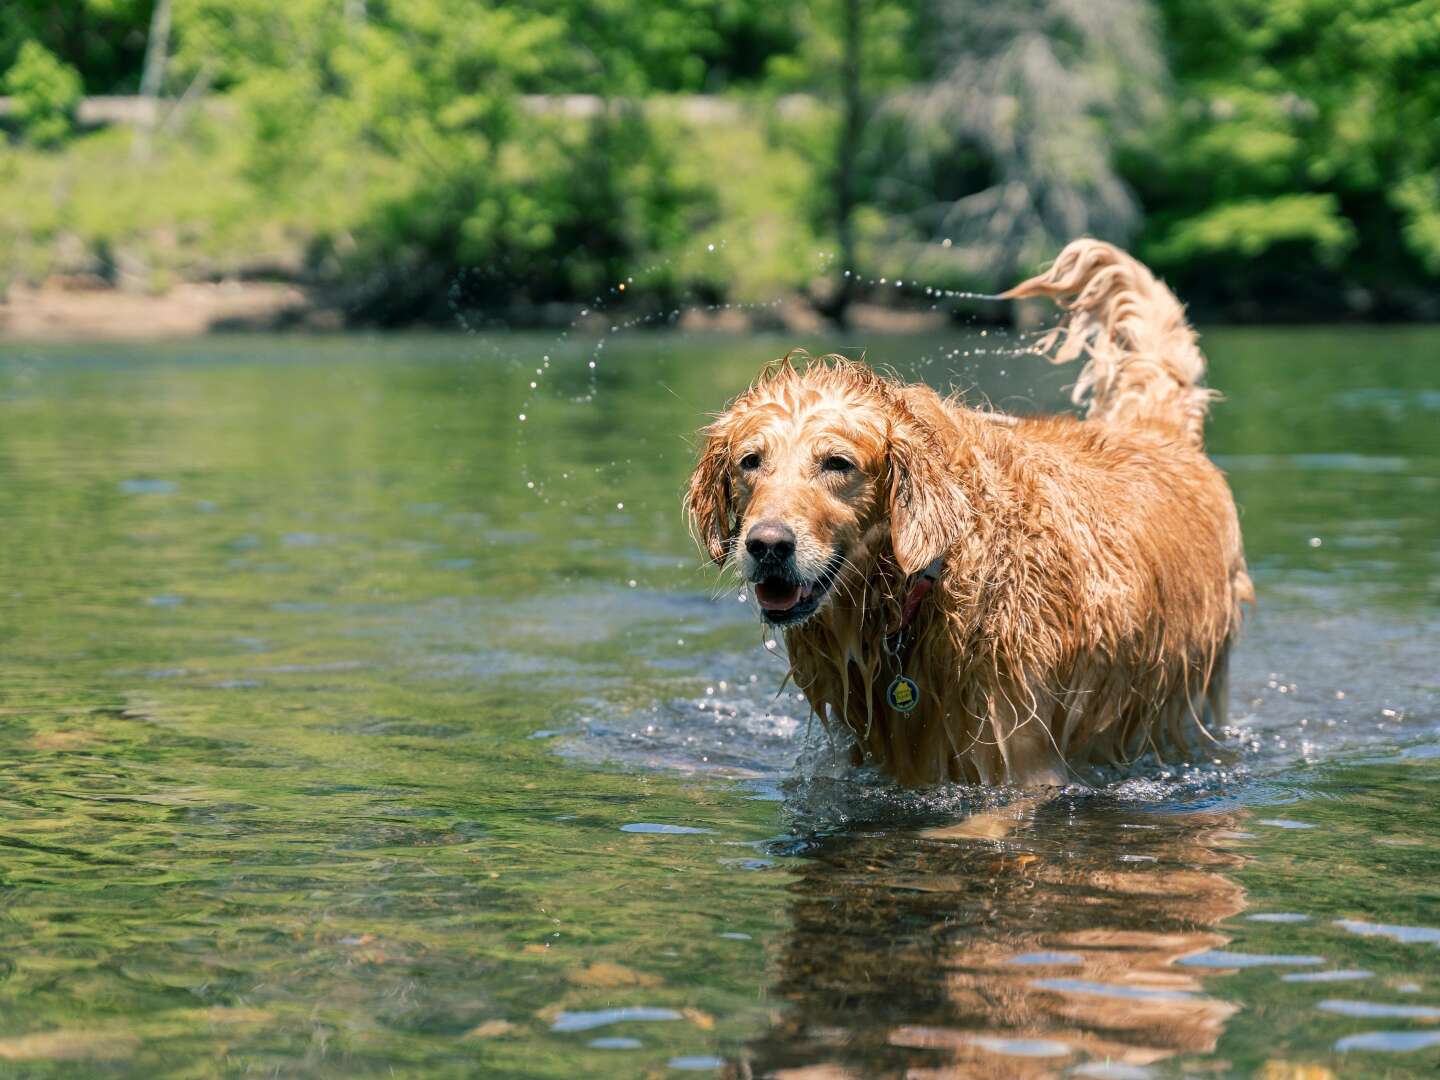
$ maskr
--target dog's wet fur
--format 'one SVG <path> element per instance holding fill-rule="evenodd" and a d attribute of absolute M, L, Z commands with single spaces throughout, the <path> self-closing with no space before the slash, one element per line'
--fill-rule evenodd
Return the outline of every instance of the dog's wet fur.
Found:
<path fill-rule="evenodd" d="M 1067 246 L 1048 271 L 1010 290 L 1008 297 L 1049 296 L 1066 311 L 1065 321 L 1038 346 L 1057 362 L 1088 356 L 1074 394 L 1086 415 L 1012 418 L 970 408 L 923 385 L 901 383 L 847 358 L 791 356 L 772 363 L 707 429 L 685 501 L 695 533 L 715 563 L 733 566 L 750 585 L 765 621 L 783 628 L 794 679 L 819 717 L 854 740 L 854 761 L 874 763 L 907 786 L 953 781 L 1045 787 L 1070 781 L 1073 765 L 1127 761 L 1151 750 L 1170 755 L 1225 723 L 1227 658 L 1244 603 L 1253 600 L 1233 498 L 1223 477 L 1202 451 L 1202 430 L 1212 392 L 1200 387 L 1205 362 L 1177 299 L 1137 261 L 1108 243 L 1084 239 Z M 943 556 L 938 582 L 919 606 L 896 657 L 886 647 L 917 574 Z M 902 714 L 886 701 L 886 689 L 901 670 L 921 688 L 918 708 Z"/>

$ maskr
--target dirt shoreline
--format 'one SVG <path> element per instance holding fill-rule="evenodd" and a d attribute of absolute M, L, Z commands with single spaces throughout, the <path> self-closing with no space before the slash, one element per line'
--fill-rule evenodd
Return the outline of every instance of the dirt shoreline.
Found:
<path fill-rule="evenodd" d="M 223 333 L 292 331 L 324 333 L 357 328 L 333 299 L 303 286 L 276 282 L 185 283 L 157 296 L 111 288 L 96 279 L 78 277 L 51 280 L 41 287 L 15 285 L 0 300 L 0 343 L 173 340 Z M 685 308 L 673 325 L 683 330 L 734 333 L 769 331 L 817 334 L 830 326 L 802 296 L 790 295 L 771 303 L 755 305 L 697 305 Z M 879 333 L 915 333 L 942 329 L 952 321 L 949 312 L 894 308 L 857 301 L 847 312 L 852 328 Z M 594 313 L 582 317 L 580 305 L 517 313 L 511 322 L 515 327 L 569 326 L 603 335 L 613 322 L 610 315 Z"/>
<path fill-rule="evenodd" d="M 158 296 L 108 287 L 101 279 L 79 275 L 53 278 L 40 287 L 15 285 L 0 300 L 0 344 L 177 340 L 217 334 L 280 332 L 321 333 L 374 330 L 375 325 L 347 310 L 331 291 L 278 281 L 248 281 L 181 284 Z M 859 300 L 847 309 L 847 329 L 877 334 L 938 333 L 959 323 L 970 326 L 1007 325 L 1028 329 L 1048 324 L 1055 316 L 1048 303 L 1022 302 L 963 311 L 888 306 Z M 654 323 L 686 331 L 740 334 L 767 332 L 812 335 L 836 330 L 802 294 L 794 293 L 760 304 L 696 304 L 682 308 L 677 319 Z M 380 327 L 392 331 L 460 331 L 468 325 L 484 330 L 568 329 L 604 337 L 621 312 L 585 312 L 580 304 L 555 304 L 491 313 L 447 325 L 431 323 Z M 1341 318 L 1323 320 L 1298 316 L 1271 322 L 1284 325 L 1330 325 L 1384 322 Z M 1208 323 L 1256 324 L 1231 310 L 1201 316 Z"/>
<path fill-rule="evenodd" d="M 341 329 L 340 313 L 326 310 L 303 288 L 289 284 L 262 282 L 181 284 L 158 296 L 96 286 L 85 279 L 52 281 L 39 288 L 16 285 L 0 301 L 0 341 L 35 342 L 119 340 L 158 340 L 193 337 L 224 331 L 256 331 L 290 329 Z"/>

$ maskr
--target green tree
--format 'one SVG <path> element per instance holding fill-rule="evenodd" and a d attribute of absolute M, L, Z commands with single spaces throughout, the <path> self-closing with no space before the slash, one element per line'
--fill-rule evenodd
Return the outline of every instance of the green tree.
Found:
<path fill-rule="evenodd" d="M 822 109 L 818 116 L 805 115 L 777 126 L 779 136 L 801 147 L 813 162 L 817 180 L 809 208 L 820 234 L 833 237 L 838 249 L 838 273 L 830 292 L 814 297 L 817 307 L 834 320 L 843 324 L 861 269 L 874 259 L 864 246 L 868 231 L 860 219 L 875 204 L 877 184 L 881 184 L 894 162 L 876 157 L 877 129 L 873 122 L 880 96 L 900 88 L 915 73 L 911 38 L 912 0 L 817 0 L 793 8 L 798 46 L 793 53 L 777 55 L 770 64 L 770 88 L 776 92 L 795 90 L 815 94 Z"/>
<path fill-rule="evenodd" d="M 640 93 L 646 89 L 645 66 L 629 66 L 645 53 L 621 49 L 625 34 L 611 30 L 617 44 L 575 49 L 576 14 L 561 3 L 529 5 L 463 0 L 423 0 L 357 9 L 323 0 L 189 0 L 177 9 L 178 65 L 192 71 L 208 65 L 239 107 L 247 130 L 251 182 L 280 200 L 320 195 L 340 212 L 323 211 L 311 257 L 349 291 L 352 308 L 382 322 L 444 317 L 454 302 L 483 307 L 583 296 L 612 284 L 625 265 L 684 236 L 679 217 L 689 201 L 672 177 L 671 159 L 638 109 L 618 98 L 579 118 L 526 106 L 522 94 L 563 87 Z M 638 34 L 642 8 L 616 4 Z M 646 63 L 665 71 L 664 54 Z"/>
<path fill-rule="evenodd" d="M 82 95 L 81 79 L 78 73 L 33 39 L 23 45 L 3 81 L 4 90 L 13 98 L 14 114 L 26 138 L 37 146 L 52 147 L 61 143 L 72 130 L 75 110 Z"/>
<path fill-rule="evenodd" d="M 1165 63 L 1149 0 L 1016 0 L 1002 5 L 975 0 L 934 0 L 926 5 L 928 33 L 919 47 L 928 73 L 902 105 L 912 149 L 897 160 L 901 169 L 919 167 L 927 177 L 936 173 L 929 159 L 937 153 L 950 160 L 967 153 L 979 162 L 983 178 L 970 189 L 948 197 L 942 189 L 916 207 L 912 219 L 924 241 L 952 240 L 954 244 L 919 256 L 934 264 L 942 254 L 961 262 L 992 286 L 1015 280 L 1076 236 L 1089 235 L 1126 244 L 1140 222 L 1140 206 L 1114 166 L 1114 147 L 1162 113 Z"/>
<path fill-rule="evenodd" d="M 95 94 L 132 94 L 138 85 L 153 0 L 5 0 L 0 5 L 0 72 L 12 66 L 26 42 L 36 42 L 81 73 L 85 92 Z"/>
<path fill-rule="evenodd" d="M 797 30 L 792 14 L 798 0 L 696 0 L 659 4 L 638 0 L 526 0 L 523 9 L 559 20 L 566 28 L 574 46 L 556 55 L 540 81 L 526 88 L 541 92 L 589 93 L 637 97 L 659 93 L 712 93 L 761 80 L 771 57 L 794 50 Z"/>
<path fill-rule="evenodd" d="M 1162 0 L 1181 99 L 1149 152 L 1132 161 L 1130 171 L 1151 213 L 1143 252 L 1200 300 L 1229 305 L 1262 295 L 1272 316 L 1289 309 L 1440 314 L 1429 299 L 1440 271 L 1440 80 L 1440 0 L 1217 0 L 1204 4 Z"/>

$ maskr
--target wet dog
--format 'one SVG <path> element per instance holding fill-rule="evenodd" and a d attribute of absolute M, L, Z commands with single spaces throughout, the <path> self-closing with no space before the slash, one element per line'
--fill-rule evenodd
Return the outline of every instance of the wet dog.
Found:
<path fill-rule="evenodd" d="M 1227 659 L 1244 603 L 1253 600 L 1234 503 L 1223 476 L 1202 451 L 1203 425 L 1213 392 L 1201 387 L 1205 364 L 1178 300 L 1143 265 L 1110 244 L 1083 239 L 1066 247 L 1048 271 L 1013 288 L 1006 297 L 1050 296 L 1066 318 L 1038 346 L 1058 363 L 1086 357 L 1074 394 L 1085 416 L 1010 417 L 977 410 L 922 385 L 904 384 L 842 357 L 775 361 L 708 427 L 684 502 L 694 531 L 713 561 L 736 568 L 751 587 L 765 622 L 783 628 L 794 679 L 819 717 L 853 740 L 853 760 L 873 763 L 907 786 L 952 781 L 1039 786 L 1066 783 L 1075 764 L 1129 761 L 1147 751 L 1170 754 L 1225 722 Z"/>

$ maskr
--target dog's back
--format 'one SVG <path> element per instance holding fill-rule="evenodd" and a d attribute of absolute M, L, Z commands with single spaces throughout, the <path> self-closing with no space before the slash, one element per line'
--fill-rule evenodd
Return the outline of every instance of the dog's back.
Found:
<path fill-rule="evenodd" d="M 1085 409 L 1086 420 L 1104 426 L 1112 439 L 1145 443 L 1154 439 L 1183 441 L 1197 453 L 1186 469 L 1205 478 L 1233 517 L 1233 502 L 1222 476 L 1202 453 L 1204 425 L 1210 405 L 1220 394 L 1201 385 L 1206 371 L 1206 361 L 1178 299 L 1146 266 L 1115 246 L 1092 238 L 1069 243 L 1047 270 L 1002 294 L 1011 298 L 1048 296 L 1067 313 L 1062 323 L 1042 337 L 1036 348 L 1058 364 L 1087 356 L 1071 397 Z M 1244 563 L 1237 522 L 1227 544 L 1234 604 L 1254 603 L 1254 591 Z M 1177 480 L 1173 497 L 1184 497 L 1185 484 Z"/>

